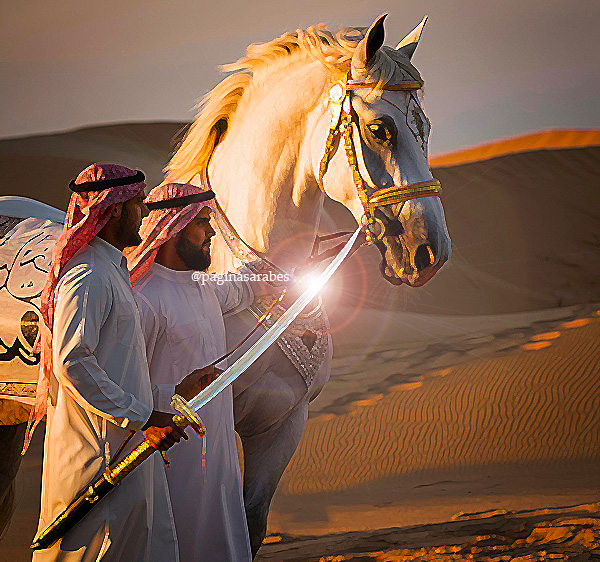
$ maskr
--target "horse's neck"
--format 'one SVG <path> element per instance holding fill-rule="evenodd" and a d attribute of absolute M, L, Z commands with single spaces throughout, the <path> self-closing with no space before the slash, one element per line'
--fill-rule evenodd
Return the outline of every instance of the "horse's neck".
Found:
<path fill-rule="evenodd" d="M 293 69 L 285 75 L 285 80 L 273 79 L 271 88 L 257 88 L 238 110 L 224 140 L 215 150 L 210 167 L 210 179 L 220 204 L 228 219 L 242 239 L 259 253 L 263 253 L 277 265 L 287 271 L 303 263 L 309 255 L 318 224 L 323 202 L 323 197 L 312 173 L 310 142 L 310 116 L 314 111 L 315 101 L 323 92 L 323 70 L 312 65 L 312 82 L 310 69 L 296 69 L 297 79 L 301 84 L 295 84 Z M 213 245 L 211 269 L 217 272 L 230 271 L 237 268 L 240 262 L 219 235 Z"/>
<path fill-rule="evenodd" d="M 258 182 L 249 182 L 251 169 L 246 176 L 247 183 L 233 183 L 244 192 L 244 196 L 236 196 L 221 207 L 233 229 L 225 234 L 236 234 L 244 241 L 236 245 L 245 251 L 249 245 L 259 255 L 263 255 L 282 269 L 289 272 L 308 258 L 318 226 L 322 204 L 322 197 L 320 193 L 296 205 L 292 197 L 291 177 L 278 177 Z M 218 272 L 233 271 L 241 265 L 238 252 L 234 253 L 223 237 L 219 235 L 215 239 L 212 252 L 212 270 Z M 258 193 L 265 185 L 272 186 L 279 192 L 279 197 L 263 197 Z M 255 197 L 249 195 L 255 191 L 259 194 Z M 305 186 L 296 185 L 300 189 L 305 191 Z M 222 193 L 219 188 L 215 186 L 215 192 Z"/>

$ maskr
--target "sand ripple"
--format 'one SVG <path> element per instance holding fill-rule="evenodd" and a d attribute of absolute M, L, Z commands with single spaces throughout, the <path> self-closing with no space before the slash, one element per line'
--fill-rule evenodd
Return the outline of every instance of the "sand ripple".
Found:
<path fill-rule="evenodd" d="M 426 377 L 422 384 L 394 390 L 375 401 L 357 401 L 349 413 L 311 419 L 299 448 L 282 480 L 279 493 L 294 494 L 340 491 L 369 481 L 412 472 L 505 463 L 590 458 L 600 454 L 600 322 L 597 318 L 564 331 L 559 338 L 552 338 L 552 346 L 537 350 L 518 349 L 503 357 L 477 360 L 444 370 L 443 377 Z"/>

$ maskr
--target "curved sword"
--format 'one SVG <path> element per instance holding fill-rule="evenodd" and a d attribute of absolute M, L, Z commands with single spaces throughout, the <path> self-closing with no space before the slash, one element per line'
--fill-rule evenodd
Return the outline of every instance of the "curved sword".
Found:
<path fill-rule="evenodd" d="M 317 294 L 349 254 L 362 228 L 359 226 L 340 252 L 311 285 L 253 346 L 227 369 L 213 382 L 188 402 L 176 394 L 172 399 L 171 406 L 180 413 L 172 418 L 181 429 L 191 425 L 200 436 L 205 433 L 197 411 L 216 396 L 246 371 L 251 364 L 271 345 L 272 345 Z M 145 440 L 122 460 L 113 467 L 107 467 L 104 473 L 95 480 L 66 508 L 58 516 L 32 543 L 31 548 L 37 550 L 49 548 L 84 517 L 95 505 L 156 450 Z"/>
<path fill-rule="evenodd" d="M 191 425 L 199 435 L 204 435 L 204 428 L 197 412 L 203 406 L 224 390 L 248 368 L 289 326 L 316 295 L 346 258 L 354 245 L 362 227 L 359 226 L 340 252 L 311 285 L 256 342 L 251 348 L 227 369 L 214 381 L 188 402 L 176 394 L 171 401 L 171 407 L 180 413 L 172 418 L 181 429 Z M 148 441 L 144 441 L 114 467 L 108 467 L 103 474 L 95 480 L 36 538 L 31 546 L 34 551 L 49 548 L 72 528 L 108 493 L 121 484 L 124 478 L 156 451 Z"/>

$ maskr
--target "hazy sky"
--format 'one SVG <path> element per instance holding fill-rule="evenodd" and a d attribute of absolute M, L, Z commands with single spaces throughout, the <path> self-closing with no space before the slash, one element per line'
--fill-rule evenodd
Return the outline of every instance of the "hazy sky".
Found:
<path fill-rule="evenodd" d="M 600 0 L 424 0 L 420 1 L 308 0 L 301 2 L 255 0 L 251 2 L 188 0 L 68 0 L 59 2 L 2 0 L 0 63 L 1 88 L 0 137 L 17 136 L 111 122 L 192 119 L 194 103 L 220 80 L 216 66 L 239 58 L 249 43 L 267 41 L 288 30 L 326 21 L 332 30 L 349 25 L 367 26 L 380 12 L 390 12 L 386 24 L 386 43 L 394 45 L 428 13 L 430 18 L 413 61 L 426 81 L 426 111 L 432 122 L 431 153 L 436 153 L 524 132 L 560 127 L 600 127 Z"/>

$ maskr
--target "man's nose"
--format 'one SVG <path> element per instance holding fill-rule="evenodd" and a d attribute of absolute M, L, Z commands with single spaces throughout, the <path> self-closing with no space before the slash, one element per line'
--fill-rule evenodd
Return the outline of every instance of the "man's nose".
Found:
<path fill-rule="evenodd" d="M 141 209 L 142 218 L 144 218 L 149 215 L 150 212 L 145 202 L 142 202 Z"/>

